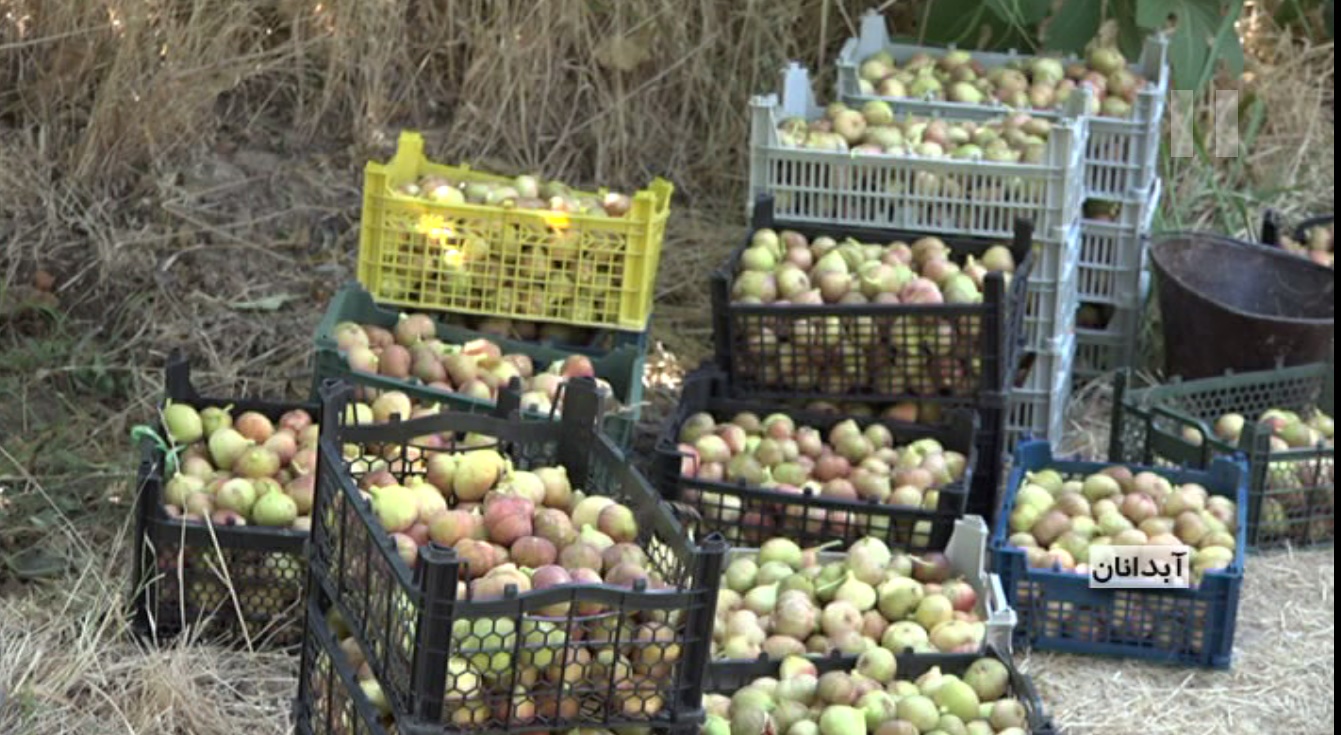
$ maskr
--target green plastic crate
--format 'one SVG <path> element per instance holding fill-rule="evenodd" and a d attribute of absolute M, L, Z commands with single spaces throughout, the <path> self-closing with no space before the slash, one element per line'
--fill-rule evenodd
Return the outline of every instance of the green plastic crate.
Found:
<path fill-rule="evenodd" d="M 400 390 L 416 401 L 441 403 L 444 409 L 482 413 L 493 409 L 493 403 L 433 388 L 413 378 L 406 380 L 354 371 L 338 348 L 334 333 L 336 325 L 346 321 L 392 328 L 398 320 L 400 311 L 377 304 L 359 284 L 350 282 L 333 297 L 317 329 L 315 339 L 313 396 L 325 379 L 336 378 L 380 390 Z M 640 416 L 642 399 L 645 352 L 640 345 L 624 345 L 599 356 L 589 356 L 597 376 L 608 381 L 619 407 L 603 419 L 603 430 L 619 447 L 628 448 Z M 437 338 L 448 344 L 463 344 L 474 339 L 485 338 L 498 345 L 505 354 L 520 353 L 529 356 L 540 371 L 553 362 L 578 353 L 538 344 L 500 338 L 437 321 Z"/>
<path fill-rule="evenodd" d="M 1331 545 L 1334 541 L 1334 448 L 1320 447 L 1270 453 L 1269 446 L 1270 429 L 1256 425 L 1256 419 L 1269 408 L 1299 411 L 1315 409 L 1333 415 L 1333 362 L 1172 383 L 1143 389 L 1132 388 L 1130 371 L 1117 374 L 1109 452 L 1115 461 L 1172 466 L 1179 465 L 1204 468 L 1216 457 L 1243 451 L 1249 462 L 1248 545 L 1257 551 L 1289 544 L 1298 547 Z M 1238 447 L 1217 438 L 1211 429 L 1218 418 L 1229 411 L 1242 414 L 1247 420 Z M 1190 429 L 1207 438 L 1198 443 L 1186 435 Z"/>

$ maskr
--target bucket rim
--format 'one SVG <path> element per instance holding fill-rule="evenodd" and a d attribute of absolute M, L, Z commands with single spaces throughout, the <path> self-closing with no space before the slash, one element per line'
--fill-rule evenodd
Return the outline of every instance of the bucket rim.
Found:
<path fill-rule="evenodd" d="M 1335 323 L 1335 318 L 1318 318 L 1274 316 L 1246 311 L 1227 303 L 1215 296 L 1190 287 L 1186 281 L 1170 271 L 1160 261 L 1160 245 L 1176 240 L 1194 239 L 1207 240 L 1261 254 L 1266 257 L 1307 266 L 1332 275 L 1332 270 L 1279 249 L 1262 247 L 1259 243 L 1251 243 L 1221 234 L 1190 230 L 1160 231 L 1150 235 L 1149 250 L 1152 268 L 1156 277 L 1169 279 L 1188 292 L 1209 301 L 1225 311 L 1237 316 L 1253 319 L 1263 319 L 1297 326 L 1323 326 Z"/>

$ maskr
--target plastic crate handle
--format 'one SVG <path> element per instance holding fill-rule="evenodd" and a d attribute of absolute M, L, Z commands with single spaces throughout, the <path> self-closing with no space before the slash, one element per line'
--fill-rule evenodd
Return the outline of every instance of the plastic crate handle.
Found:
<path fill-rule="evenodd" d="M 180 347 L 174 347 L 170 353 L 165 368 L 165 392 L 168 398 L 177 402 L 183 402 L 200 400 L 200 396 L 191 382 L 189 360 Z"/>
<path fill-rule="evenodd" d="M 454 549 L 432 542 L 419 550 L 419 562 L 416 566 L 416 588 L 423 590 L 417 625 L 417 637 L 412 668 L 411 692 L 420 693 L 412 704 L 416 719 L 429 722 L 441 722 L 446 692 L 448 662 L 452 639 L 452 627 L 461 567 Z"/>
<path fill-rule="evenodd" d="M 1214 456 L 1211 443 L 1216 437 L 1213 431 L 1204 421 L 1163 406 L 1151 406 L 1147 423 L 1147 441 L 1160 447 L 1155 453 L 1161 456 L 1167 457 L 1184 466 L 1206 467 Z M 1191 428 L 1200 433 L 1202 439 L 1200 444 L 1194 444 L 1179 434 L 1170 433 L 1159 420 L 1173 423 L 1181 429 Z"/>

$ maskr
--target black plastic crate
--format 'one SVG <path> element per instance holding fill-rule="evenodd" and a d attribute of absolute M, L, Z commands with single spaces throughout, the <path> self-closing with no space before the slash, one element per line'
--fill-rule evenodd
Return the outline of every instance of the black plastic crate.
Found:
<path fill-rule="evenodd" d="M 725 542 L 713 536 L 696 545 L 648 484 L 597 426 L 601 400 L 593 380 L 570 381 L 564 415 L 557 421 L 533 421 L 453 412 L 377 426 L 344 425 L 344 410 L 351 388 L 332 382 L 323 387 L 323 406 L 334 419 L 323 426 L 311 564 L 315 578 L 365 649 L 371 670 L 385 690 L 403 733 L 412 722 L 416 732 L 473 731 L 497 733 L 589 727 L 696 728 L 701 720 L 701 670 L 707 663 Z M 407 565 L 356 485 L 341 448 L 401 446 L 399 460 L 407 460 L 418 436 L 492 437 L 493 447 L 519 468 L 564 466 L 573 485 L 587 494 L 612 498 L 633 510 L 640 530 L 636 543 L 647 558 L 646 571 L 658 578 L 624 587 L 601 584 L 566 585 L 517 595 L 514 587 L 499 600 L 474 599 L 461 587 L 471 576 L 470 564 L 453 550 L 431 543 L 420 548 L 414 568 Z M 535 698 L 536 710 L 509 705 L 520 685 Z M 433 451 L 474 451 L 481 447 L 456 442 Z M 646 669 L 618 665 L 620 655 L 636 657 Z M 393 474 L 402 483 L 420 472 L 411 466 Z M 516 409 L 516 395 L 511 391 L 499 410 Z M 531 674 L 543 664 L 547 677 Z"/>
<path fill-rule="evenodd" d="M 361 688 L 357 671 L 345 651 L 341 649 L 339 637 L 327 618 L 317 589 L 308 600 L 306 607 L 307 620 L 303 641 L 298 698 L 295 709 L 295 730 L 298 735 L 393 735 L 406 732 L 395 727 L 394 720 L 380 711 Z"/>
<path fill-rule="evenodd" d="M 1244 454 L 1248 462 L 1247 544 L 1251 551 L 1291 545 L 1297 548 L 1335 544 L 1334 447 L 1320 445 L 1272 452 L 1270 428 L 1257 423 L 1262 413 L 1272 408 L 1295 411 L 1319 410 L 1330 416 L 1334 414 L 1334 363 L 1330 362 L 1170 383 L 1146 388 L 1132 388 L 1133 375 L 1127 370 L 1116 375 L 1110 438 L 1110 456 L 1122 461 L 1167 466 L 1209 467 L 1215 458 Z M 1237 445 L 1218 437 L 1213 428 L 1219 416 L 1233 412 L 1247 419 Z"/>
<path fill-rule="evenodd" d="M 1004 486 L 1008 452 L 1005 428 L 1007 408 L 980 408 L 977 412 L 979 424 L 977 447 L 977 458 L 965 513 L 982 517 L 990 527 L 994 523 L 1002 502 L 1001 491 Z"/>
<path fill-rule="evenodd" d="M 209 525 L 169 516 L 163 503 L 166 454 L 151 438 L 141 440 L 132 587 L 133 629 L 142 638 L 159 641 L 176 636 L 188 627 L 203 638 L 245 646 L 289 647 L 300 643 L 308 532 L 284 528 Z M 167 363 L 164 389 L 168 400 L 198 408 L 231 406 L 234 415 L 254 410 L 274 420 L 292 409 L 306 410 L 317 423 L 321 420 L 319 403 L 283 403 L 258 400 L 202 397 L 191 383 L 189 364 L 176 350 Z M 155 422 L 159 436 L 167 436 L 162 426 Z"/>
<path fill-rule="evenodd" d="M 295 704 L 295 731 L 300 735 L 433 735 L 443 731 L 439 726 L 420 726 L 397 720 L 395 713 L 381 710 L 362 688 L 363 672 L 354 666 L 347 649 L 341 646 L 342 638 L 350 634 L 343 620 L 331 617 L 330 603 L 317 585 L 307 603 L 307 625 L 304 634 L 298 698 Z M 661 728 L 647 730 L 658 735 L 698 735 L 697 727 L 672 730 Z M 362 657 L 364 652 L 360 648 L 354 655 Z"/>
<path fill-rule="evenodd" d="M 1023 351 L 1023 326 L 1029 277 L 1035 261 L 1032 224 L 1019 220 L 1010 246 L 1017 265 L 1008 287 L 1001 273 L 989 273 L 984 281 L 984 298 L 981 304 L 918 305 L 906 304 L 749 305 L 731 303 L 730 291 L 741 255 L 751 242 L 749 238 L 731 254 L 726 263 L 711 276 L 715 362 L 728 375 L 734 396 L 756 400 L 814 400 L 886 403 L 907 399 L 964 407 L 1005 405 L 1006 387 Z M 809 237 L 853 238 L 861 242 L 886 243 L 896 240 L 912 241 L 936 233 L 832 228 L 773 220 L 773 197 L 765 195 L 755 203 L 751 237 L 758 229 L 792 230 Z M 981 254 L 1000 241 L 994 239 L 946 238 L 956 257 Z M 791 339 L 804 332 L 806 339 Z"/>
<path fill-rule="evenodd" d="M 945 448 L 966 455 L 964 477 L 940 489 L 936 510 L 821 497 L 809 494 L 795 495 L 737 482 L 707 481 L 681 475 L 683 454 L 677 448 L 681 426 L 693 413 L 706 412 L 724 422 L 741 412 L 753 412 L 762 418 L 772 413 L 786 413 L 800 426 L 810 426 L 825 432 L 847 417 L 780 409 L 767 403 L 731 399 L 725 375 L 709 365 L 686 377 L 676 415 L 669 421 L 657 445 L 656 476 L 664 497 L 694 511 L 688 515 L 701 532 L 719 532 L 735 545 L 757 546 L 772 537 L 785 536 L 806 547 L 841 539 L 844 546 L 866 536 L 878 536 L 892 547 L 912 551 L 943 550 L 953 533 L 955 520 L 963 516 L 977 456 L 975 445 L 976 417 L 971 411 L 958 410 L 949 415 L 944 426 L 926 426 L 875 419 L 857 420 L 862 427 L 878 422 L 889 428 L 898 446 L 924 438 L 938 439 Z"/>
<path fill-rule="evenodd" d="M 925 654 L 903 653 L 896 656 L 896 680 L 911 682 L 936 667 L 944 674 L 962 676 L 974 662 L 981 658 L 988 657 L 1001 662 L 1009 672 L 1008 695 L 1020 701 L 1028 713 L 1029 735 L 1059 735 L 1059 731 L 1048 716 L 1032 679 L 1016 667 L 1010 654 L 991 646 L 982 654 Z M 705 688 L 709 693 L 727 695 L 746 687 L 759 678 L 778 678 L 780 662 L 762 659 L 758 661 L 713 663 L 708 669 Z M 856 668 L 857 656 L 832 656 L 812 660 L 821 675 L 833 671 L 850 671 Z"/>

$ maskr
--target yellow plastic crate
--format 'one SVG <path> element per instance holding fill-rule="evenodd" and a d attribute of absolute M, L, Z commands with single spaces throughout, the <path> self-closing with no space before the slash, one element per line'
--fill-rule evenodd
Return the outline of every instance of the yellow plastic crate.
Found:
<path fill-rule="evenodd" d="M 423 137 L 407 131 L 400 136 L 397 152 L 389 163 L 369 162 L 365 169 L 364 195 L 357 279 L 380 302 L 404 307 L 628 330 L 645 330 L 652 310 L 653 292 L 674 185 L 660 177 L 633 196 L 630 209 L 622 218 L 487 205 L 434 203 L 399 193 L 395 189 L 430 174 L 456 182 L 511 183 L 511 178 L 482 173 L 468 167 L 433 164 L 425 158 Z M 607 190 L 577 194 L 603 197 Z"/>

